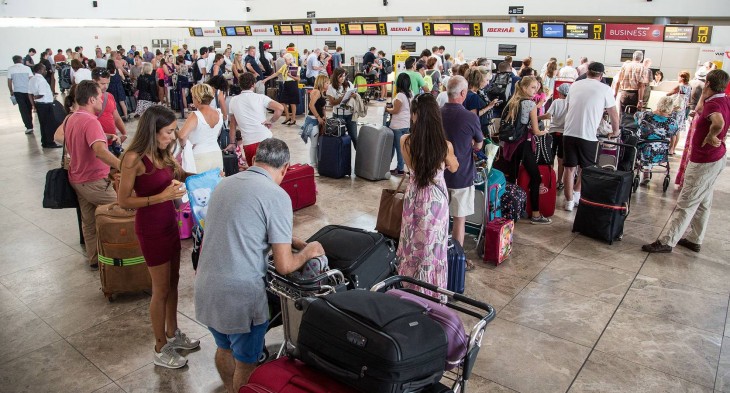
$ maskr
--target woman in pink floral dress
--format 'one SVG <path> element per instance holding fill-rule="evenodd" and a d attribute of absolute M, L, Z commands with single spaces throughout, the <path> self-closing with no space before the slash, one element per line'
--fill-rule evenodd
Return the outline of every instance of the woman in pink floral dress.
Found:
<path fill-rule="evenodd" d="M 435 97 L 429 94 L 422 94 L 415 97 L 411 103 L 411 132 L 401 138 L 400 142 L 405 162 L 410 171 L 407 189 L 405 193 L 399 246 L 397 252 L 400 262 L 398 273 L 445 288 L 447 283 L 447 251 L 449 211 L 446 185 L 443 176 L 445 168 L 454 173 L 458 168 L 458 162 L 454 154 L 452 144 L 446 140 L 439 109 Z M 429 291 L 422 290 L 426 294 L 435 295 Z"/>

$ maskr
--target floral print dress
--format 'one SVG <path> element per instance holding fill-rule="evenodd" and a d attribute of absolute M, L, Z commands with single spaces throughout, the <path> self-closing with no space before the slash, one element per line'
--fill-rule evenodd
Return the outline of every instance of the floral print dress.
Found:
<path fill-rule="evenodd" d="M 415 176 L 410 176 L 404 199 L 400 240 L 397 255 L 400 261 L 398 271 L 400 275 L 409 276 L 446 289 L 448 276 L 447 252 L 449 212 L 448 199 L 446 195 L 447 190 L 443 175 L 445 170 L 441 168 L 437 172 L 432 184 L 424 188 L 417 187 Z M 420 288 L 413 288 L 427 295 L 439 297 L 436 293 Z"/>
<path fill-rule="evenodd" d="M 670 116 L 666 117 L 649 111 L 642 111 L 636 113 L 635 118 L 639 128 L 640 138 L 645 141 L 668 139 L 676 134 L 678 129 L 678 112 L 673 112 Z M 656 164 L 668 162 L 668 144 L 665 142 L 650 142 L 641 145 L 639 148 L 639 159 L 644 170 L 650 170 Z"/>

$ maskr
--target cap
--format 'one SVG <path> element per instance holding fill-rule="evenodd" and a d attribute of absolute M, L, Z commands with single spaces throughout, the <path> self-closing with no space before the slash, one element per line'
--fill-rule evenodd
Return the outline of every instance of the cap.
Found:
<path fill-rule="evenodd" d="M 264 49 L 266 50 L 271 49 L 271 45 L 268 43 L 264 43 L 263 46 Z"/>
<path fill-rule="evenodd" d="M 567 97 L 571 84 L 567 83 L 562 83 L 564 84 L 559 85 L 557 89 L 559 93 Z"/>
<path fill-rule="evenodd" d="M 590 71 L 599 73 L 603 73 L 605 72 L 605 68 L 603 64 L 599 62 L 593 62 L 589 64 L 588 69 Z"/>
<path fill-rule="evenodd" d="M 703 70 L 698 70 L 695 75 L 695 78 L 699 80 L 705 80 L 708 72 L 707 70 L 701 69 Z"/>

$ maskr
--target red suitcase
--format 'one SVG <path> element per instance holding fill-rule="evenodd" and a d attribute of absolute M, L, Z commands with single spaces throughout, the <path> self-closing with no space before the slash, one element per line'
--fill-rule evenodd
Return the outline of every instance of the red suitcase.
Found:
<path fill-rule="evenodd" d="M 292 206 L 294 211 L 316 204 L 316 184 L 314 178 L 314 168 L 306 164 L 295 164 L 290 166 L 284 178 L 281 183 L 281 187 L 289 194 L 292 202 Z"/>
<path fill-rule="evenodd" d="M 488 213 L 484 219 L 488 221 L 484 233 L 484 251 L 483 260 L 486 262 L 492 262 L 496 265 L 500 264 L 511 254 L 512 246 L 514 227 L 514 220 L 503 218 L 497 218 L 488 222 L 490 216 Z M 500 209 L 499 202 L 490 205 L 487 200 L 487 206 L 492 206 L 492 209 Z M 499 188 L 499 184 L 492 185 L 486 194 L 488 198 L 492 188 Z"/>
<path fill-rule="evenodd" d="M 246 385 L 240 388 L 239 393 L 356 393 L 356 391 L 336 381 L 298 360 L 282 357 L 259 367 L 254 371 Z"/>
<path fill-rule="evenodd" d="M 539 165 L 538 167 L 542 178 L 539 196 L 540 213 L 545 217 L 550 217 L 554 215 L 557 195 L 557 177 L 555 172 L 551 166 L 545 165 Z M 529 217 L 532 211 L 528 188 L 530 180 L 529 175 L 521 164 L 519 170 L 517 183 L 528 195 L 526 207 L 526 211 Z"/>

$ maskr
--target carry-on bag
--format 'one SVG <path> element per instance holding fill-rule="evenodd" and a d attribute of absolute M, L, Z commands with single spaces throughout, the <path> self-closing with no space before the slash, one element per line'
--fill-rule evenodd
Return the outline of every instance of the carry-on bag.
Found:
<path fill-rule="evenodd" d="M 505 192 L 501 198 L 500 204 L 503 218 L 510 219 L 516 222 L 525 214 L 526 208 L 527 195 L 525 191 L 517 185 L 509 183 L 505 187 Z"/>
<path fill-rule="evenodd" d="M 223 169 L 226 176 L 230 176 L 234 175 L 239 172 L 238 158 L 235 153 L 225 151 L 222 153 L 223 157 Z"/>
<path fill-rule="evenodd" d="M 557 195 L 557 177 L 553 168 L 547 165 L 537 165 L 541 176 L 541 181 L 539 191 L 539 212 L 545 217 L 550 217 L 554 215 Z M 530 176 L 522 165 L 520 165 L 517 184 L 529 195 L 529 190 Z M 530 199 L 528 196 L 525 210 L 529 216 L 532 211 Z"/>
<path fill-rule="evenodd" d="M 399 289 L 390 289 L 386 293 L 422 306 L 426 310 L 426 314 L 432 319 L 441 325 L 447 337 L 448 348 L 445 369 L 448 370 L 458 366 L 466 354 L 468 345 L 468 339 L 465 332 L 464 326 L 458 314 L 447 306 L 428 299 L 424 296 L 420 296 L 405 290 Z"/>
<path fill-rule="evenodd" d="M 372 285 L 394 274 L 397 267 L 394 242 L 380 233 L 367 231 L 362 229 L 336 225 L 329 225 L 324 227 L 307 240 L 307 242 L 317 241 L 321 243 L 329 262 L 330 268 L 340 270 L 350 282 L 349 289 L 369 289 Z"/>
<path fill-rule="evenodd" d="M 448 243 L 447 256 L 448 270 L 447 289 L 457 293 L 463 294 L 465 289 L 466 257 L 465 252 L 461 244 L 456 240 L 452 238 L 449 238 Z"/>
<path fill-rule="evenodd" d="M 318 156 L 318 166 L 317 164 L 318 173 L 322 176 L 334 178 L 341 178 L 345 176 L 350 176 L 352 172 L 351 167 L 351 139 L 349 135 L 338 136 L 340 137 L 323 136 L 319 137 Z"/>
<path fill-rule="evenodd" d="M 427 315 L 423 306 L 384 293 L 365 291 L 345 291 L 319 297 L 306 305 L 299 331 L 297 354 L 304 362 L 330 374 L 336 379 L 362 392 L 373 393 L 387 393 L 418 392 L 438 382 L 444 372 L 448 346 L 446 334 L 441 326 Z"/>
<path fill-rule="evenodd" d="M 390 167 L 393 156 L 392 157 L 394 138 L 393 132 L 390 128 L 383 126 L 364 125 L 358 130 L 357 147 L 357 153 L 355 159 L 355 166 L 354 171 L 356 176 L 370 180 L 376 181 L 390 178 Z"/>
<path fill-rule="evenodd" d="M 478 250 L 483 250 L 483 260 L 486 262 L 491 262 L 497 265 L 501 264 L 510 254 L 512 249 L 512 245 L 514 228 L 514 221 L 506 218 L 497 218 L 493 220 L 488 220 L 483 236 L 477 246 Z M 499 187 L 499 185 L 490 186 L 490 192 L 493 187 Z M 499 208 L 497 205 L 493 208 Z"/>
<path fill-rule="evenodd" d="M 596 166 L 582 169 L 581 180 L 582 186 L 580 202 L 578 206 L 572 230 L 593 238 L 606 241 L 610 244 L 615 240 L 620 240 L 623 235 L 624 222 L 630 212 L 630 205 L 633 177 L 633 172 L 627 171 L 616 171 Z M 633 155 L 635 162 L 636 152 L 636 147 L 624 144 L 605 141 L 601 143 L 617 146 L 619 150 L 624 150 L 623 154 Z"/>
<path fill-rule="evenodd" d="M 346 134 L 347 130 L 346 124 L 344 119 L 336 117 L 332 117 L 327 119 L 326 119 L 324 128 L 323 133 L 324 136 L 338 137 Z"/>
<path fill-rule="evenodd" d="M 282 357 L 257 367 L 249 378 L 247 384 L 239 389 L 239 393 L 355 393 L 355 390 L 333 379 L 325 373 L 319 371 L 298 360 L 287 357 Z"/>
<path fill-rule="evenodd" d="M 95 212 L 96 221 L 98 257 L 101 286 L 104 296 L 111 301 L 114 294 L 130 292 L 151 291 L 151 278 L 137 238 L 135 232 L 135 210 L 125 210 L 116 203 L 98 206 Z"/>
<path fill-rule="evenodd" d="M 292 164 L 289 168 L 280 185 L 287 193 L 290 197 L 292 203 L 292 207 L 294 211 L 316 204 L 316 186 L 314 173 L 314 169 L 310 165 L 304 164 Z"/>
<path fill-rule="evenodd" d="M 407 176 L 403 176 L 397 187 L 394 189 L 387 188 L 382 190 L 375 229 L 378 232 L 393 239 L 399 239 L 402 223 L 402 215 L 405 196 L 405 189 L 401 188 Z"/>

